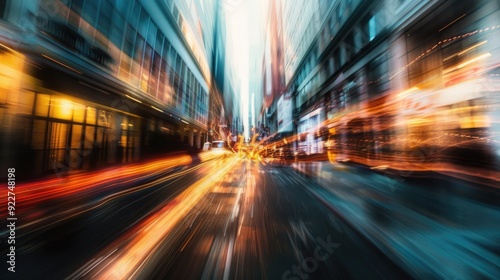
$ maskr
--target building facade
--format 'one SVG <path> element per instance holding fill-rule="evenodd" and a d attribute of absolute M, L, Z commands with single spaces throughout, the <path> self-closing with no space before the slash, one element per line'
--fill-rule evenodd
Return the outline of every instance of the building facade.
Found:
<path fill-rule="evenodd" d="M 193 1 L 145 1 L 72 0 L 68 1 L 2 1 L 0 8 L 0 39 L 2 76 L 1 91 L 2 158 L 2 164 L 24 164 L 29 175 L 39 175 L 56 171 L 100 167 L 108 164 L 134 161 L 141 158 L 185 146 L 200 148 L 208 132 L 208 113 L 212 76 L 211 72 L 214 20 L 215 2 L 205 2 L 196 7 Z M 202 10 L 205 16 L 192 14 Z"/>
<path fill-rule="evenodd" d="M 286 90 L 294 99 L 293 119 L 296 124 L 296 150 L 306 154 L 319 154 L 331 151 L 331 158 L 355 160 L 366 163 L 392 158 L 396 155 L 403 158 L 408 157 L 422 149 L 421 142 L 429 136 L 441 134 L 431 146 L 436 158 L 447 158 L 447 164 L 475 151 L 477 159 L 487 158 L 497 166 L 498 127 L 492 119 L 498 119 L 498 79 L 498 43 L 499 5 L 497 1 L 419 1 L 397 0 L 366 1 L 352 0 L 348 1 L 316 1 L 316 7 L 300 8 L 283 1 L 284 39 Z M 472 143 L 456 137 L 464 137 L 483 140 Z M 308 20 L 297 21 L 293 19 L 303 15 Z"/>
<path fill-rule="evenodd" d="M 278 100 L 283 94 L 285 84 L 283 71 L 284 67 L 283 52 L 283 20 L 281 8 L 282 1 L 269 1 L 268 18 L 266 25 L 263 57 L 262 86 L 263 97 L 262 110 L 263 115 L 261 125 L 257 127 L 257 133 L 261 134 L 263 129 L 266 134 L 274 134 L 279 133 L 278 128 Z"/>

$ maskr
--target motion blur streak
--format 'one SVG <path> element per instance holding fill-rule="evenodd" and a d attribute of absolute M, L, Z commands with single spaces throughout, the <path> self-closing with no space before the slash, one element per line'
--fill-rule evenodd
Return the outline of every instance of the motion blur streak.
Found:
<path fill-rule="evenodd" d="M 39 230 L 61 222 L 95 209 L 115 199 L 156 186 L 160 184 L 163 184 L 173 179 L 184 176 L 188 173 L 203 167 L 211 163 L 203 163 L 187 169 L 183 171 L 160 177 L 159 179 L 143 184 L 120 190 L 128 182 L 124 181 L 120 182 L 120 184 L 116 184 L 116 189 L 111 194 L 85 204 L 81 203 L 74 206 L 68 206 L 68 208 L 51 215 L 44 215 L 39 218 L 33 216 L 31 221 L 20 226 L 19 228 L 30 227 L 35 227 L 35 230 Z M 170 184 L 165 184 L 164 187 L 168 187 Z M 131 180 L 134 183 L 139 181 Z M 41 209 L 37 209 L 35 210 L 42 211 Z"/>
<path fill-rule="evenodd" d="M 200 200 L 213 186 L 215 182 L 222 178 L 232 167 L 239 159 L 233 158 L 225 160 L 224 164 L 222 168 L 200 180 L 188 188 L 150 217 L 117 241 L 110 247 L 115 248 L 119 247 L 118 256 L 114 257 L 111 261 L 105 261 L 102 268 L 93 275 L 99 279 L 125 279 L 134 276 L 160 243 L 174 227 Z M 110 256 L 106 253 L 105 255 Z"/>
<path fill-rule="evenodd" d="M 0 269 L 0 279 L 9 279 L 15 267 L 16 279 L 302 279 L 500 279 L 500 0 L 54 0 L 0 0 L 0 219 L 9 224 L 0 228 L 0 251 L 10 267 Z"/>
<path fill-rule="evenodd" d="M 192 162 L 192 158 L 187 155 L 174 155 L 163 159 L 142 163 L 134 164 L 101 170 L 89 173 L 73 174 L 68 178 L 63 177 L 40 181 L 27 182 L 19 185 L 16 190 L 17 194 L 23 197 L 22 206 L 18 208 L 19 214 L 27 214 L 27 210 L 37 205 L 53 199 L 58 199 L 71 196 L 81 197 L 85 197 L 97 192 L 101 192 L 105 190 L 114 188 L 119 183 L 138 182 L 145 178 L 153 176 L 157 173 L 162 173 L 167 169 L 178 166 L 187 165 Z M 0 196 L 0 201 L 7 201 L 6 193 L 4 191 Z M 2 212 L 2 218 L 7 214 Z"/>

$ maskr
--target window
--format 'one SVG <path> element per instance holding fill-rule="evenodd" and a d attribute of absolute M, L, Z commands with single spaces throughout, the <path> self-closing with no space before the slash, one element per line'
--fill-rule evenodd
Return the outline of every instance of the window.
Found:
<path fill-rule="evenodd" d="M 138 12 L 140 12 L 141 8 L 142 8 L 139 2 L 140 1 L 134 1 L 135 4 L 134 5 L 130 5 L 131 8 L 128 15 L 128 20 L 131 25 L 135 28 L 137 29 L 138 21 L 139 19 Z M 120 0 L 119 2 L 121 2 Z"/>
<path fill-rule="evenodd" d="M 86 123 L 89 124 L 95 124 L 96 122 L 96 115 L 97 117 L 96 109 L 91 107 L 87 107 L 86 118 Z"/>
<path fill-rule="evenodd" d="M 31 145 L 33 150 L 43 150 L 45 147 L 45 134 L 47 123 L 45 120 L 41 120 L 35 119 L 33 123 L 32 136 L 32 143 Z"/>
<path fill-rule="evenodd" d="M 157 50 L 161 55 L 163 46 L 164 40 L 164 36 L 160 29 L 158 27 L 156 37 L 155 50 Z M 165 56 L 167 55 L 167 52 L 166 52 L 162 55 Z"/>
<path fill-rule="evenodd" d="M 124 36 L 127 26 L 125 22 L 125 18 L 119 13 L 117 12 L 113 15 L 110 33 L 110 38 L 111 42 L 119 48 L 122 48 L 121 44 L 123 40 Z"/>
<path fill-rule="evenodd" d="M 169 92 L 168 87 L 167 64 L 164 58 L 161 58 L 161 63 L 159 75 L 158 97 L 159 100 L 168 104 L 168 98 Z"/>
<path fill-rule="evenodd" d="M 46 117 L 48 115 L 50 100 L 50 95 L 46 94 L 38 94 L 36 100 L 36 104 L 35 115 L 40 116 Z"/>
<path fill-rule="evenodd" d="M 131 61 L 134 56 L 134 48 L 136 33 L 132 26 L 128 25 L 125 34 L 125 38 L 122 49 L 124 54 L 121 57 L 119 77 L 128 83 L 130 79 L 130 75 Z"/>
<path fill-rule="evenodd" d="M 114 10 L 113 5 L 112 7 L 108 0 L 105 0 L 101 1 L 101 6 L 99 10 L 99 15 L 97 28 L 102 35 L 106 37 L 109 37 L 111 26 L 111 18 L 112 14 L 111 14 Z"/>
<path fill-rule="evenodd" d="M 330 56 L 328 60 L 327 75 L 327 77 L 329 77 L 333 74 L 335 69 L 334 68 L 334 60 L 333 56 Z"/>
<path fill-rule="evenodd" d="M 148 92 L 148 88 L 151 69 L 152 58 L 153 54 L 152 48 L 150 44 L 146 43 L 145 51 L 142 70 L 141 79 L 141 89 L 146 92 Z"/>
<path fill-rule="evenodd" d="M 344 8 L 345 4 L 344 1 L 339 1 L 339 5 L 338 5 L 336 10 L 337 14 L 337 22 L 341 23 L 343 22 L 342 19 L 342 15 L 344 11 L 345 7 Z"/>
<path fill-rule="evenodd" d="M 334 52 L 334 71 L 335 71 L 339 70 L 342 65 L 341 61 L 340 48 L 337 48 Z"/>
<path fill-rule="evenodd" d="M 388 74 L 389 69 L 388 54 L 381 54 L 379 57 L 368 64 L 368 92 L 370 96 L 373 96 L 384 92 L 389 89 L 389 85 Z"/>
<path fill-rule="evenodd" d="M 176 5 L 174 3 L 172 13 L 175 20 L 177 23 L 179 16 L 179 11 Z"/>
<path fill-rule="evenodd" d="M 148 43 L 150 43 L 154 48 L 155 41 L 156 43 L 157 33 L 157 27 L 155 23 L 150 19 L 149 18 L 149 23 L 147 39 Z"/>
<path fill-rule="evenodd" d="M 177 54 L 173 46 L 171 46 L 170 49 L 169 56 L 167 61 L 172 68 L 174 68 L 176 61 Z"/>
<path fill-rule="evenodd" d="M 84 121 L 86 107 L 83 105 L 74 103 L 73 106 L 74 111 L 73 112 L 73 121 L 76 122 L 83 123 Z"/>
<path fill-rule="evenodd" d="M 152 67 L 150 80 L 149 85 L 149 93 L 154 96 L 157 96 L 157 90 L 159 74 L 160 69 L 161 59 L 160 54 L 157 52 L 153 52 L 153 63 Z"/>
<path fill-rule="evenodd" d="M 135 30 L 131 25 L 127 25 L 127 27 L 125 35 L 125 39 L 123 49 L 123 51 L 127 56 L 132 57 L 133 57 L 134 47 L 136 35 L 137 32 Z"/>
<path fill-rule="evenodd" d="M 80 28 L 79 27 L 81 17 L 83 8 L 83 0 L 74 0 L 70 2 L 72 3 L 70 8 L 73 13 L 69 13 L 68 23 L 76 29 Z M 0 1 L 1 2 L 5 3 L 5 1 Z"/>
<path fill-rule="evenodd" d="M 356 51 L 356 46 L 354 40 L 354 36 L 352 32 L 346 37 L 346 38 L 343 44 L 344 49 L 345 61 L 347 61 L 349 60 L 355 55 Z"/>
<path fill-rule="evenodd" d="M 137 80 L 135 80 L 139 78 L 141 67 L 143 60 L 144 49 L 145 41 L 143 37 L 141 35 L 137 34 L 136 42 L 135 46 L 134 55 L 134 63 L 135 61 L 131 74 L 132 74 L 132 78 L 135 82 L 133 83 L 136 84 Z"/>
<path fill-rule="evenodd" d="M 3 19 L 4 17 L 5 10 L 6 4 L 8 2 L 4 1 L 0 1 L 0 19 Z"/>
<path fill-rule="evenodd" d="M 371 17 L 368 23 L 368 27 L 369 39 L 371 41 L 374 39 L 377 34 L 377 26 L 376 19 L 375 15 Z"/>
<path fill-rule="evenodd" d="M 137 29 L 140 34 L 144 36 L 148 35 L 147 34 L 148 29 L 149 17 L 147 13 L 144 8 L 140 7 L 140 10 L 139 15 L 140 15 Z"/>
<path fill-rule="evenodd" d="M 97 5 L 99 4 L 93 1 L 86 1 L 84 8 L 83 15 L 84 20 L 85 20 L 92 26 L 96 26 L 97 24 L 98 8 Z"/>

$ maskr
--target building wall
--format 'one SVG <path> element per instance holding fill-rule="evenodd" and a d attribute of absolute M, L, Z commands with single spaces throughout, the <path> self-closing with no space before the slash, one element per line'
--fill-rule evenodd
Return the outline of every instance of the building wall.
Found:
<path fill-rule="evenodd" d="M 17 101 L 2 109 L 2 115 L 11 121 L 5 123 L 3 133 L 12 139 L 3 143 L 2 151 L 6 158 L 13 159 L 17 157 L 11 151 L 25 155 L 17 159 L 33 157 L 31 169 L 33 175 L 60 170 L 98 167 L 107 164 L 138 160 L 142 157 L 180 147 L 181 141 L 199 148 L 201 135 L 207 132 L 209 82 L 210 78 L 209 65 L 203 49 L 192 47 L 201 40 L 195 37 L 185 39 L 187 26 L 180 20 L 181 16 L 163 2 L 147 1 L 72 0 L 68 1 L 7 1 L 0 22 L 2 28 L 0 38 L 3 48 L 2 55 L 19 59 L 2 59 L 2 67 L 16 68 L 21 74 L 11 78 L 25 85 L 21 88 L 11 87 L 11 83 L 2 83 L 1 98 L 5 104 L 12 99 L 28 101 L 27 106 Z M 20 106 L 25 108 L 24 113 L 18 113 Z M 16 123 L 23 124 L 17 128 Z"/>
<path fill-rule="evenodd" d="M 499 168 L 496 142 L 498 127 L 491 121 L 497 117 L 499 83 L 494 79 L 498 72 L 498 19 L 499 7 L 497 1 L 401 1 L 336 1 L 327 17 L 301 60 L 287 85 L 287 91 L 295 97 L 294 119 L 297 123 L 297 146 L 307 153 L 321 152 L 317 141 L 327 142 L 338 158 L 347 158 L 367 163 L 400 158 L 400 163 L 411 161 L 412 157 L 422 158 L 422 150 L 443 164 L 458 164 L 462 166 L 470 164 L 465 158 L 475 159 L 491 169 Z M 466 141 L 461 138 L 483 139 L 476 141 Z"/>

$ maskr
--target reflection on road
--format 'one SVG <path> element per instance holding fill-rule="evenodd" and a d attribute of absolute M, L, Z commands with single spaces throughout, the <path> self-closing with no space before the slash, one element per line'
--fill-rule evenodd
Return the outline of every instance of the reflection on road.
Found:
<path fill-rule="evenodd" d="M 125 177 L 108 177 L 106 182 L 99 181 L 113 170 L 95 174 L 70 174 L 65 177 L 37 182 L 41 186 L 65 183 L 68 190 L 74 185 L 78 189 L 52 196 L 43 196 L 44 203 L 32 203 L 25 206 L 25 217 L 36 211 L 52 212 L 51 220 L 36 219 L 18 232 L 25 242 L 19 252 L 26 264 L 32 265 L 34 269 L 19 272 L 26 278 L 50 276 L 71 279 L 318 279 L 456 278 L 493 278 L 500 273 L 496 223 L 499 217 L 498 189 L 443 177 L 397 177 L 382 171 L 347 163 L 332 164 L 328 161 L 283 163 L 254 160 L 235 155 L 201 160 L 196 156 L 178 156 L 174 158 L 121 167 Z M 63 194 L 74 204 L 60 203 Z M 68 263 L 63 267 L 58 266 L 60 262 Z M 26 194 L 31 192 L 24 186 Z"/>

